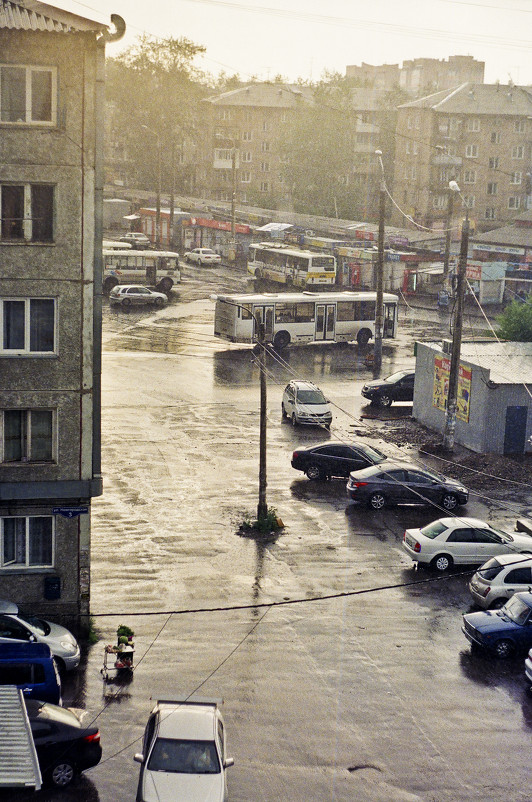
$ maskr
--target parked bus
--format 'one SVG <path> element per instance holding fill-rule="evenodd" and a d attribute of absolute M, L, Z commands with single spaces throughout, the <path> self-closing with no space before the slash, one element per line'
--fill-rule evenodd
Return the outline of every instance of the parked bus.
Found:
<path fill-rule="evenodd" d="M 251 343 L 256 339 L 256 329 L 257 321 L 264 325 L 265 339 L 279 349 L 289 344 L 319 341 L 346 342 L 357 340 L 358 344 L 366 344 L 375 333 L 376 292 L 343 291 L 316 293 L 312 292 L 223 295 L 216 296 L 214 335 L 233 342 Z M 384 293 L 383 298 L 384 315 L 383 336 L 391 338 L 396 337 L 398 300 L 396 295 Z"/>
<path fill-rule="evenodd" d="M 136 284 L 156 287 L 159 291 L 167 293 L 180 279 L 178 253 L 167 251 L 137 250 L 124 248 L 123 250 L 108 249 L 104 248 L 103 253 L 104 270 L 103 283 L 104 292 L 108 294 L 116 284 Z"/>
<path fill-rule="evenodd" d="M 249 245 L 248 266 L 248 272 L 258 279 L 262 278 L 281 283 L 300 287 L 334 285 L 336 280 L 336 259 L 331 255 L 326 255 L 305 250 L 301 250 L 289 245 L 268 243 L 262 243 Z"/>

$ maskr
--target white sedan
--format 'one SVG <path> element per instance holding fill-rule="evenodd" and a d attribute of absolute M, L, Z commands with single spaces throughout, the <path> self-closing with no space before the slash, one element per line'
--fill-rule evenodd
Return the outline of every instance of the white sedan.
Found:
<path fill-rule="evenodd" d="M 190 802 L 225 802 L 227 798 L 226 769 L 234 763 L 234 759 L 226 757 L 225 727 L 219 708 L 219 700 L 210 700 L 202 698 L 180 698 L 158 701 L 148 720 L 143 741 L 143 751 L 133 757 L 141 765 L 136 802 L 169 802 L 180 799 Z"/>
<path fill-rule="evenodd" d="M 510 534 L 494 528 L 482 520 L 465 517 L 450 517 L 439 519 L 420 529 L 407 529 L 404 534 L 402 544 L 404 551 L 417 563 L 430 565 L 438 571 L 448 570 L 453 564 L 482 564 L 491 557 L 501 554 L 514 553 L 523 553 L 532 554 L 532 537 L 524 534 Z"/>
<path fill-rule="evenodd" d="M 184 257 L 188 263 L 195 263 L 200 265 L 217 264 L 221 263 L 221 256 L 213 250 L 209 248 L 196 248 L 191 251 L 184 254 Z"/>

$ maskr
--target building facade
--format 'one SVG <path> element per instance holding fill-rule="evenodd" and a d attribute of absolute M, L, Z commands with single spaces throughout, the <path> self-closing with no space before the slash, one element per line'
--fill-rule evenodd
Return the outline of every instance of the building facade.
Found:
<path fill-rule="evenodd" d="M 101 270 L 103 150 L 101 136 L 105 43 L 123 34 L 123 20 L 113 16 L 114 34 L 107 26 L 40 2 L 4 2 L 0 11 L 0 218 L 0 293 L 2 386 L 0 390 L 0 577 L 3 597 L 74 624 L 88 625 L 90 589 L 90 499 L 102 492 L 100 457 Z"/>
<path fill-rule="evenodd" d="M 416 97 L 444 89 L 453 88 L 465 82 L 483 83 L 485 63 L 475 60 L 472 56 L 463 56 L 457 55 L 444 59 L 422 58 L 404 61 L 401 67 L 397 64 L 370 65 L 365 63 L 359 65 L 351 65 L 346 67 L 346 77 L 353 79 L 365 86 L 370 87 L 391 90 L 398 87 Z"/>

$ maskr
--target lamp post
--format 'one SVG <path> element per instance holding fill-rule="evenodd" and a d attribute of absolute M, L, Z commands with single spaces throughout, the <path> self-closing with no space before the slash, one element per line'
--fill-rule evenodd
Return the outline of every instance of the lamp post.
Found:
<path fill-rule="evenodd" d="M 267 443 L 267 397 L 266 374 L 266 349 L 264 324 L 257 311 L 254 321 L 258 351 L 258 363 L 260 374 L 260 411 L 259 434 L 259 486 L 257 512 L 257 520 L 260 521 L 266 518 L 268 511 L 266 495 L 267 481 L 266 449 Z M 211 295 L 211 300 L 221 302 L 249 312 L 247 308 L 237 303 L 215 295 Z"/>
<path fill-rule="evenodd" d="M 237 182 L 237 151 L 236 140 L 230 136 L 222 135 L 217 135 L 217 138 L 231 142 L 231 209 L 230 213 L 231 219 L 230 261 L 234 261 L 236 257 L 236 204 Z"/>
<path fill-rule="evenodd" d="M 155 136 L 157 141 L 157 184 L 156 207 L 156 216 L 155 225 L 156 229 L 155 236 L 155 243 L 157 248 L 160 248 L 160 234 L 161 212 L 161 184 L 162 180 L 161 163 L 161 141 L 158 133 L 143 123 L 142 128 Z"/>
<path fill-rule="evenodd" d="M 379 378 L 382 365 L 383 308 L 383 285 L 384 263 L 384 242 L 385 202 L 385 188 L 384 169 L 382 159 L 382 151 L 376 149 L 375 154 L 378 158 L 381 170 L 381 175 L 379 195 L 378 249 L 376 271 L 376 295 L 375 318 L 374 353 L 373 366 L 373 375 L 375 379 Z"/>
<path fill-rule="evenodd" d="M 452 451 L 454 447 L 454 439 L 456 420 L 457 398 L 462 332 L 463 310 L 469 239 L 469 222 L 467 202 L 462 195 L 456 181 L 449 181 L 449 189 L 454 193 L 458 193 L 466 209 L 466 216 L 462 227 L 460 253 L 457 274 L 456 297 L 454 312 L 454 319 L 452 344 L 445 426 L 443 440 L 443 447 L 447 450 Z"/>

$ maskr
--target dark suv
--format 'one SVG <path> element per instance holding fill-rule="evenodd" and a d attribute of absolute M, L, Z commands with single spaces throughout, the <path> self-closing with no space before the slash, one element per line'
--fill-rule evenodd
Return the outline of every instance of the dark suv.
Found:
<path fill-rule="evenodd" d="M 295 450 L 292 455 L 292 467 L 305 473 L 309 479 L 325 479 L 333 476 L 338 477 L 348 477 L 351 471 L 361 469 L 371 465 L 378 464 L 386 460 L 386 456 L 376 448 L 362 444 L 350 444 L 332 441 L 327 441 L 320 444 L 308 447 L 302 447 Z"/>
<path fill-rule="evenodd" d="M 384 407 L 389 407 L 395 401 L 413 401 L 415 372 L 405 371 L 399 371 L 383 379 L 371 381 L 364 384 L 361 392 L 364 397 L 370 400 L 372 405 L 378 405 Z"/>

